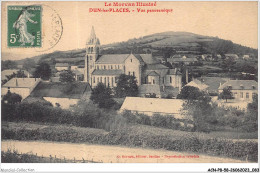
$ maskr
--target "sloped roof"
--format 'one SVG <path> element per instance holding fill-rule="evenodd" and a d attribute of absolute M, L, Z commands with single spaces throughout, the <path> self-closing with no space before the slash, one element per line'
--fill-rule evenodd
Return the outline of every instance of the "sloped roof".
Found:
<path fill-rule="evenodd" d="M 40 82 L 36 88 L 35 88 L 31 94 L 32 97 L 46 97 L 65 98 L 79 99 L 82 97 L 84 93 L 92 91 L 88 83 L 80 82 L 70 83 L 66 83 L 56 82 L 58 83 L 51 82 L 53 83 L 45 82 Z"/>
<path fill-rule="evenodd" d="M 177 62 L 197 62 L 198 61 L 197 58 L 167 58 L 167 62 L 174 62 L 172 63 Z"/>
<path fill-rule="evenodd" d="M 7 83 L 2 86 L 2 87 L 9 88 L 7 87 L 14 88 L 30 88 L 34 86 L 40 79 L 38 78 L 12 78 L 12 79 L 7 82 Z"/>
<path fill-rule="evenodd" d="M 141 63 L 144 62 L 143 59 L 140 54 L 134 54 L 134 55 Z"/>
<path fill-rule="evenodd" d="M 154 71 L 153 71 L 149 73 L 148 76 L 159 76 L 159 74 Z"/>
<path fill-rule="evenodd" d="M 200 81 L 196 79 L 194 79 L 194 80 L 185 85 L 186 86 L 192 86 L 198 88 L 200 90 L 204 90 L 208 88 L 209 86 L 205 84 L 204 84 Z"/>
<path fill-rule="evenodd" d="M 181 75 L 181 72 L 178 71 L 176 67 L 175 69 L 169 69 L 167 74 L 170 75 Z"/>
<path fill-rule="evenodd" d="M 99 70 L 95 69 L 92 74 L 93 75 L 105 75 L 103 76 L 117 75 L 123 74 L 123 71 L 121 70 Z"/>
<path fill-rule="evenodd" d="M 174 55 L 169 58 L 181 58 L 182 56 L 178 54 L 176 55 Z"/>
<path fill-rule="evenodd" d="M 76 75 L 80 75 L 85 74 L 83 72 L 76 69 L 71 71 Z"/>
<path fill-rule="evenodd" d="M 143 76 L 146 76 L 153 71 L 154 71 L 158 74 L 159 74 L 160 77 L 164 77 L 168 72 L 169 69 L 158 69 L 156 70 L 144 70 L 143 72 Z"/>
<path fill-rule="evenodd" d="M 162 64 L 158 63 L 159 64 L 148 64 L 146 67 L 147 70 L 153 70 L 166 69 L 170 69 L 168 67 Z"/>
<path fill-rule="evenodd" d="M 88 39 L 87 44 L 98 44 L 99 46 L 100 42 L 99 40 L 96 36 L 95 31 L 93 25 L 92 27 L 90 37 Z"/>
<path fill-rule="evenodd" d="M 100 56 L 96 62 L 96 64 L 123 64 L 124 62 L 130 54 L 106 54 L 108 55 L 104 55 Z"/>
<path fill-rule="evenodd" d="M 159 62 L 159 61 L 150 54 L 108 54 L 100 56 L 96 62 L 96 64 L 123 64 L 126 59 L 131 55 L 133 55 L 141 62 L 143 62 L 147 64 L 155 64 Z"/>
<path fill-rule="evenodd" d="M 158 85 L 147 84 L 144 84 L 140 85 L 138 90 L 140 95 L 152 93 L 155 93 L 157 95 L 161 95 L 160 90 L 160 86 Z"/>
<path fill-rule="evenodd" d="M 69 67 L 69 64 L 67 63 L 57 63 L 56 62 L 55 67 Z"/>
<path fill-rule="evenodd" d="M 151 98 L 131 97 L 126 97 L 123 104 L 120 109 L 120 111 L 129 110 L 133 111 L 146 112 L 160 113 L 169 114 L 180 114 L 182 109 L 182 104 L 183 106 L 184 101 L 179 99 L 167 99 Z"/>
<path fill-rule="evenodd" d="M 228 81 L 219 87 L 220 91 L 221 90 L 227 87 L 232 87 L 232 90 L 257 90 L 258 88 L 258 83 L 256 81 L 252 80 L 230 80 Z"/>
<path fill-rule="evenodd" d="M 209 92 L 217 92 L 218 88 L 219 88 L 220 84 L 223 84 L 229 80 L 229 78 L 212 77 L 211 77 L 198 77 L 200 78 L 195 78 L 201 81 L 203 83 L 209 86 L 207 89 Z"/>
<path fill-rule="evenodd" d="M 159 59 L 158 61 L 154 56 L 153 58 L 152 54 L 140 54 L 140 55 L 145 63 L 148 64 L 155 64 L 159 63 Z"/>

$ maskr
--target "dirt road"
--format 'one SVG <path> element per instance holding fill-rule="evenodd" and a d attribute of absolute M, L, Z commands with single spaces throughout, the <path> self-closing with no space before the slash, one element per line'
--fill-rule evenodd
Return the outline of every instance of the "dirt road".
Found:
<path fill-rule="evenodd" d="M 37 153 L 38 157 L 39 156 L 49 157 L 51 155 L 60 158 L 74 159 L 79 160 L 83 158 L 87 160 L 101 161 L 107 163 L 171 163 L 239 163 L 244 161 L 227 158 L 218 157 L 196 154 L 192 153 L 176 152 L 164 150 L 147 149 L 139 148 L 132 148 L 117 146 L 98 145 L 86 144 L 62 143 L 57 142 L 41 141 L 26 141 L 6 140 L 2 141 L 2 146 L 1 150 L 6 151 L 9 149 L 14 150 L 12 149 L 18 150 L 19 153 L 25 153 L 32 152 L 33 154 Z"/>

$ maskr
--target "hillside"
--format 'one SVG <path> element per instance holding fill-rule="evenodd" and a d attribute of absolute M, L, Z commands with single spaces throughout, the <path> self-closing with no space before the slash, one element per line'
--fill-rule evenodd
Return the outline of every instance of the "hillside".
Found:
<path fill-rule="evenodd" d="M 109 44 L 101 46 L 101 54 L 109 54 L 136 53 L 153 53 L 154 56 L 165 56 L 171 54 L 196 54 L 196 55 L 208 53 L 220 54 L 233 53 L 237 54 L 241 56 L 245 54 L 250 54 L 257 58 L 257 49 L 254 49 L 236 44 L 230 41 L 221 39 L 214 37 L 204 36 L 192 33 L 186 32 L 162 32 L 164 33 L 159 33 L 145 36 L 143 37 L 131 39 L 127 41 L 116 43 Z M 46 61 L 50 63 L 60 62 L 79 63 L 84 59 L 85 53 L 85 49 L 77 49 L 79 50 L 60 51 L 56 51 L 52 53 L 31 57 L 37 62 Z M 23 60 L 20 60 L 18 64 L 22 64 Z"/>
<path fill-rule="evenodd" d="M 119 53 L 128 53 L 132 51 L 136 53 L 148 53 L 152 52 L 155 55 L 159 56 L 163 56 L 166 52 L 170 50 L 174 53 L 187 54 L 199 54 L 214 53 L 219 54 L 234 53 L 239 55 L 250 54 L 254 54 L 255 58 L 257 55 L 257 50 L 236 44 L 232 42 L 227 40 L 219 39 L 218 37 L 214 37 L 204 36 L 192 33 L 186 32 L 162 32 L 164 33 L 159 33 L 146 36 L 138 38 L 131 39 L 127 41 L 123 42 L 110 44 L 103 46 L 103 51 L 106 53 L 110 53 L 114 52 Z"/>

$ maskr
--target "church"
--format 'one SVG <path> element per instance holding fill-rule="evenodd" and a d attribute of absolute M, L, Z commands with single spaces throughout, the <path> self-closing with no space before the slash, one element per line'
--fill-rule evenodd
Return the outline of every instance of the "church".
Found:
<path fill-rule="evenodd" d="M 91 32 L 91 33 L 86 45 L 85 68 L 84 81 L 89 83 L 93 89 L 100 82 L 107 86 L 112 88 L 117 86 L 117 78 L 122 74 L 131 75 L 135 76 L 138 86 L 145 85 L 158 85 L 162 91 L 166 86 L 180 90 L 182 86 L 182 82 L 181 80 L 182 76 L 180 72 L 176 69 L 171 69 L 162 64 L 155 58 L 150 54 L 133 54 L 135 53 L 127 54 L 110 54 L 100 55 L 100 41 L 96 35 L 93 26 Z"/>

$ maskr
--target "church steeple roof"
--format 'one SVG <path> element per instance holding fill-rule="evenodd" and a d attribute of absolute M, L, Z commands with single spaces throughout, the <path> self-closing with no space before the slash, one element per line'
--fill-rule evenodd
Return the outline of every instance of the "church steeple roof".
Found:
<path fill-rule="evenodd" d="M 92 26 L 92 27 L 89 39 L 88 38 L 87 44 L 93 44 L 100 45 L 100 41 L 99 40 L 96 36 L 94 28 L 94 26 Z"/>
<path fill-rule="evenodd" d="M 91 38 L 96 38 L 95 29 L 94 31 L 94 26 L 92 26 L 90 37 Z"/>

